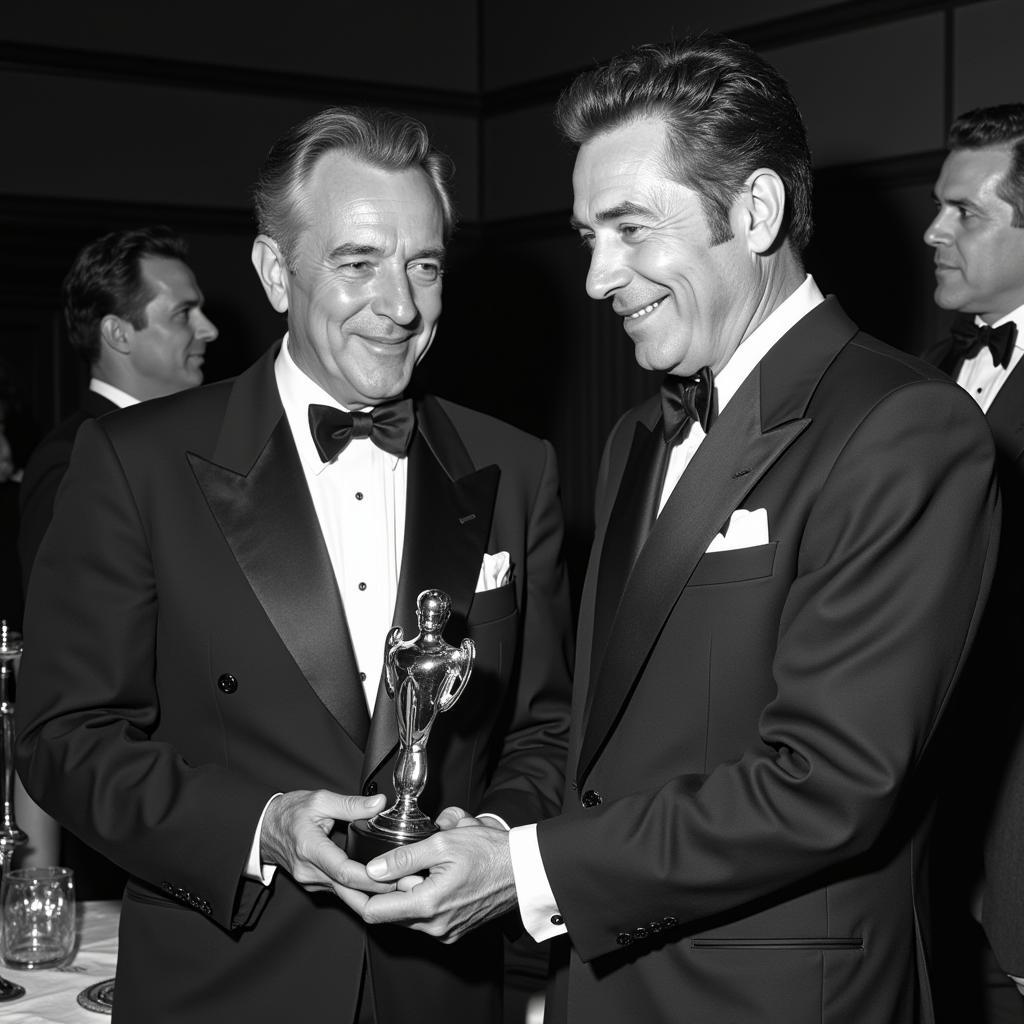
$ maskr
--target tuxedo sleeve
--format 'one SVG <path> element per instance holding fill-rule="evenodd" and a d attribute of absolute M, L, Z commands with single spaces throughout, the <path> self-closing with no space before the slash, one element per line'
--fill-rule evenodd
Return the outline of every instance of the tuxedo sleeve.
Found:
<path fill-rule="evenodd" d="M 177 749 L 158 738 L 161 709 L 155 679 L 160 600 L 146 528 L 131 487 L 105 430 L 92 420 L 81 427 L 49 531 L 40 549 L 29 590 L 17 708 L 17 767 L 26 788 L 41 806 L 92 846 L 138 878 L 229 927 L 240 925 L 258 901 L 259 882 L 244 882 L 252 891 L 240 900 L 240 881 L 257 821 L 272 791 L 218 764 L 190 763 Z"/>
<path fill-rule="evenodd" d="M 972 639 L 995 565 L 999 520 L 991 440 L 971 399 L 949 382 L 929 380 L 898 387 L 852 421 L 819 489 L 810 498 L 800 531 L 777 542 L 797 545 L 796 569 L 780 611 L 759 624 L 776 636 L 774 661 L 763 669 L 772 674 L 774 696 L 759 715 L 756 740 L 736 760 L 709 766 L 706 774 L 677 775 L 656 788 L 625 795 L 588 809 L 576 808 L 537 826 L 538 843 L 548 879 L 576 950 L 585 962 L 618 949 L 617 935 L 642 923 L 673 918 L 681 930 L 698 931 L 701 922 L 787 896 L 806 880 L 840 872 L 870 851 L 898 812 Z"/>
<path fill-rule="evenodd" d="M 514 679 L 514 692 L 500 754 L 493 777 L 479 809 L 499 815 L 509 827 L 528 824 L 558 812 L 564 783 L 571 691 L 571 623 L 567 575 L 563 555 L 564 531 L 555 454 L 549 442 L 536 443 L 541 456 L 526 492 L 524 564 L 514 569 L 523 575 L 521 621 Z"/>
<path fill-rule="evenodd" d="M 67 469 L 72 447 L 72 441 L 63 438 L 47 441 L 34 452 L 27 465 L 19 493 L 20 515 L 18 549 L 23 581 L 26 589 L 39 547 L 52 519 L 56 494 Z"/>

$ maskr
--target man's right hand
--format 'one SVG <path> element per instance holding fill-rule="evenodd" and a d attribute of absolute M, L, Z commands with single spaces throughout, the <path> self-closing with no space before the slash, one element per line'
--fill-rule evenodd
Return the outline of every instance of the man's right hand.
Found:
<path fill-rule="evenodd" d="M 288 792 L 274 798 L 267 807 L 260 836 L 260 852 L 263 863 L 276 864 L 291 875 L 307 891 L 331 890 L 341 897 L 344 890 L 356 889 L 368 893 L 383 893 L 396 889 L 393 882 L 378 882 L 368 876 L 363 865 L 350 859 L 328 836 L 337 821 L 349 822 L 368 818 L 384 809 L 386 802 L 383 793 L 371 797 L 349 796 L 320 790 Z"/>

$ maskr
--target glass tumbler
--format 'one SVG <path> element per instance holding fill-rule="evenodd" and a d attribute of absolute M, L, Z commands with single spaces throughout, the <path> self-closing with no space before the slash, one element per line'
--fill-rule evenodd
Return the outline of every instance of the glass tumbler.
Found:
<path fill-rule="evenodd" d="M 17 868 L 6 872 L 0 884 L 0 911 L 2 915 L 2 932 L 0 936 L 0 952 L 5 963 L 12 968 L 29 970 L 56 967 L 67 961 L 74 952 L 76 935 L 75 893 L 72 870 L 64 867 Z"/>

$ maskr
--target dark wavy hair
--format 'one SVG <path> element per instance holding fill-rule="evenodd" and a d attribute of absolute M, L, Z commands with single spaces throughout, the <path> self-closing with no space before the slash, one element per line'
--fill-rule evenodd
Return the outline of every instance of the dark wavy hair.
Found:
<path fill-rule="evenodd" d="M 973 109 L 958 116 L 950 127 L 947 139 L 948 148 L 952 151 L 978 149 L 1004 145 L 1010 147 L 1011 165 L 997 189 L 997 195 L 1010 205 L 1014 212 L 1012 223 L 1014 227 L 1024 227 L 1024 104 L 1014 103 Z"/>
<path fill-rule="evenodd" d="M 445 241 L 449 238 L 455 226 L 455 213 L 448 187 L 453 171 L 452 160 L 431 145 L 425 125 L 409 115 L 384 109 L 332 106 L 294 126 L 272 146 L 256 181 L 253 196 L 259 231 L 276 241 L 288 266 L 292 267 L 295 245 L 302 228 L 301 218 L 296 215 L 303 203 L 303 188 L 317 161 L 326 153 L 341 150 L 372 166 L 398 171 L 417 166 L 425 172 L 441 208 Z"/>
<path fill-rule="evenodd" d="M 154 226 L 109 233 L 86 245 L 78 254 L 64 280 L 62 289 L 64 313 L 70 343 L 88 365 L 94 365 L 100 354 L 100 323 L 106 315 L 117 315 L 139 329 L 147 326 L 145 308 L 154 296 L 141 274 L 141 260 L 145 257 L 161 257 L 185 260 L 187 249 L 185 241 L 165 226 Z"/>
<path fill-rule="evenodd" d="M 812 233 L 812 178 L 811 159 L 802 118 L 782 76 L 747 45 L 725 37 L 706 33 L 665 44 L 644 44 L 578 76 L 559 98 L 554 117 L 560 130 L 572 142 L 580 146 L 597 135 L 641 118 L 656 117 L 665 121 L 668 138 L 666 173 L 699 194 L 714 244 L 730 239 L 729 210 L 749 174 L 761 166 L 774 170 L 785 184 L 786 214 L 779 241 L 787 239 L 797 256 L 806 248 Z"/>

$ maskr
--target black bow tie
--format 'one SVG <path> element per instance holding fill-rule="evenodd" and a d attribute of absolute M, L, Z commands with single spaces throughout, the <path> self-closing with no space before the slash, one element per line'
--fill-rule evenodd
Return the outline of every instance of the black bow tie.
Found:
<path fill-rule="evenodd" d="M 951 354 L 954 359 L 971 359 L 987 346 L 991 353 L 994 365 L 1000 365 L 1004 368 L 1008 368 L 1017 333 L 1016 323 L 1009 321 L 996 329 L 987 325 L 978 326 L 972 322 L 962 322 L 954 323 L 952 331 L 953 344 Z"/>
<path fill-rule="evenodd" d="M 415 423 L 415 417 L 412 400 L 407 398 L 388 402 L 374 408 L 368 412 L 347 412 L 330 406 L 311 404 L 308 408 L 309 425 L 314 442 L 322 461 L 326 463 L 335 458 L 353 438 L 368 437 L 378 448 L 395 456 L 403 456 L 407 452 Z"/>
<path fill-rule="evenodd" d="M 665 443 L 670 447 L 679 443 L 687 426 L 692 421 L 698 421 L 706 434 L 714 418 L 714 380 L 712 371 L 706 367 L 693 377 L 685 378 L 670 375 L 665 377 L 661 386 L 661 400 Z"/>

